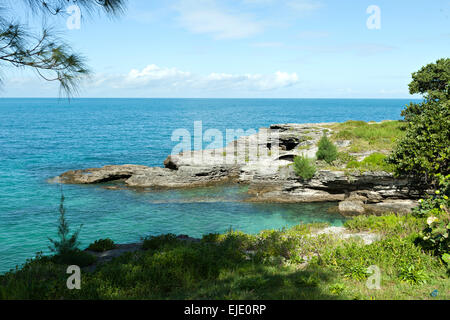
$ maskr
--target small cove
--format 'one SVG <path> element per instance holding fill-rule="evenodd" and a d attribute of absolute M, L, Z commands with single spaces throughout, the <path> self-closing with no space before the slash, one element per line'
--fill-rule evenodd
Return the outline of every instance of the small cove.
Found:
<path fill-rule="evenodd" d="M 59 186 L 47 181 L 68 170 L 97 167 L 112 164 L 140 164 L 150 166 L 160 166 L 177 142 L 170 141 L 173 130 L 184 128 L 192 132 L 194 121 L 203 121 L 203 130 L 214 128 L 223 132 L 227 129 L 256 129 L 278 123 L 340 122 L 352 119 L 371 121 L 400 118 L 400 111 L 409 100 L 276 99 L 74 99 L 70 102 L 56 99 L 0 99 L 0 230 L 0 274 L 20 265 L 39 251 L 48 252 L 48 237 L 56 237 L 60 193 Z M 278 229 L 301 223 L 326 222 L 336 226 L 342 225 L 344 217 L 328 211 L 336 205 L 332 203 L 300 204 L 257 204 L 240 201 L 245 194 L 243 186 L 228 186 L 172 191 L 142 192 L 131 190 L 112 190 L 99 186 L 79 186 L 65 185 L 67 217 L 72 231 L 82 224 L 80 239 L 83 248 L 96 239 L 108 237 L 119 243 L 138 242 L 141 237 L 163 233 L 186 234 L 192 237 L 200 237 L 206 233 L 224 232 L 231 227 L 249 233 L 256 233 L 264 229 Z"/>

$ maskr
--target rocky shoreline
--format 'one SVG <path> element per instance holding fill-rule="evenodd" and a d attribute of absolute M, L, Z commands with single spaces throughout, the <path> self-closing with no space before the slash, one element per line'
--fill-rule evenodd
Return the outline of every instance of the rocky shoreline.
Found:
<path fill-rule="evenodd" d="M 258 133 L 240 138 L 220 149 L 193 151 L 168 156 L 164 163 L 164 168 L 138 165 L 111 165 L 100 168 L 68 171 L 58 177 L 58 182 L 69 184 L 99 184 L 113 181 L 122 183 L 125 187 L 132 188 L 165 189 L 192 188 L 219 184 L 228 182 L 248 185 L 249 198 L 245 201 L 256 202 L 305 203 L 309 202 L 339 202 L 339 211 L 344 214 L 358 214 L 369 213 L 380 214 L 386 212 L 409 213 L 416 204 L 421 192 L 416 183 L 406 178 L 396 178 L 390 173 L 381 171 L 351 172 L 338 168 L 333 170 L 319 169 L 311 180 L 303 181 L 295 173 L 292 165 L 294 157 L 302 154 L 313 158 L 317 150 L 317 144 L 323 134 L 332 134 L 331 123 L 318 124 L 282 124 L 260 129 Z M 352 141 L 336 141 L 338 148 L 347 147 Z M 362 154 L 354 154 L 360 161 L 372 153 L 366 152 Z"/>

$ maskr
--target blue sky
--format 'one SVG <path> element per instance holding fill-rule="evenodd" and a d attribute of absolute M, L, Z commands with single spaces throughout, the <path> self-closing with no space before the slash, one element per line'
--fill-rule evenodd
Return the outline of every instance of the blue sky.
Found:
<path fill-rule="evenodd" d="M 94 73 L 91 78 L 85 81 L 80 92 L 80 97 L 202 97 L 283 98 L 409 98 L 408 87 L 412 73 L 424 65 L 443 57 L 450 57 L 450 0 L 369 0 L 157 0 L 130 0 L 125 15 L 117 19 L 96 16 L 82 20 L 80 30 L 67 30 L 65 17 L 58 18 L 50 23 L 62 31 L 65 38 L 74 48 L 85 55 Z M 0 95 L 4 97 L 58 97 L 58 85 L 40 80 L 33 72 L 3 67 L 4 83 Z M 381 14 L 381 29 L 369 29 L 366 24 L 370 15 L 366 11 L 370 5 L 379 6 Z M 28 21 L 33 26 L 37 21 Z"/>

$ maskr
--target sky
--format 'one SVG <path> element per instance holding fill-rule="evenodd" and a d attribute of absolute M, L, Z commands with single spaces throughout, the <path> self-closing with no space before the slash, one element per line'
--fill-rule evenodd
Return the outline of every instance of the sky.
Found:
<path fill-rule="evenodd" d="M 93 73 L 89 79 L 83 80 L 78 97 L 135 98 L 147 97 L 178 98 L 411 98 L 408 91 L 411 73 L 440 58 L 450 57 L 450 0 L 192 0 L 129 0 L 126 14 L 112 19 L 102 15 L 83 16 L 79 29 L 70 29 L 66 26 L 69 15 L 48 19 L 47 23 L 60 30 L 62 37 L 78 52 L 84 54 Z M 0 97 L 59 97 L 58 83 L 42 81 L 32 70 L 12 68 L 2 63 L 1 68 L 3 79 Z M 33 29 L 41 23 L 31 16 L 21 6 L 16 5 L 17 15 Z"/>

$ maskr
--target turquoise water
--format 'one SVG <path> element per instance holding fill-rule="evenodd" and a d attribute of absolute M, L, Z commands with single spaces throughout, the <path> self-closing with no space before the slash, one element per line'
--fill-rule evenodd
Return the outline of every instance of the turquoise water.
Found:
<path fill-rule="evenodd" d="M 214 128 L 223 132 L 227 129 L 256 129 L 275 123 L 297 123 L 355 120 L 375 121 L 400 118 L 400 111 L 409 100 L 389 100 L 239 99 L 75 99 L 70 102 L 56 99 L 0 99 L 0 272 L 4 272 L 24 262 L 38 251 L 46 250 L 49 243 L 47 237 L 55 237 L 58 216 L 59 186 L 46 181 L 68 170 L 102 166 L 108 164 L 140 164 L 159 167 L 177 143 L 171 141 L 172 130 L 183 127 L 193 132 L 193 121 L 203 121 L 203 130 Z M 73 228 L 83 223 L 80 239 L 84 247 L 97 238 L 109 237 L 122 243 L 138 241 L 143 236 L 165 233 L 186 234 L 196 237 L 213 232 L 224 232 L 231 227 L 247 232 L 255 233 L 263 229 L 291 226 L 302 222 L 327 221 L 335 225 L 342 225 L 342 217 L 328 211 L 332 204 L 251 204 L 238 201 L 246 196 L 242 187 L 226 186 L 193 190 L 157 192 L 138 192 L 127 190 L 108 190 L 100 186 L 64 186 L 68 219 Z"/>

